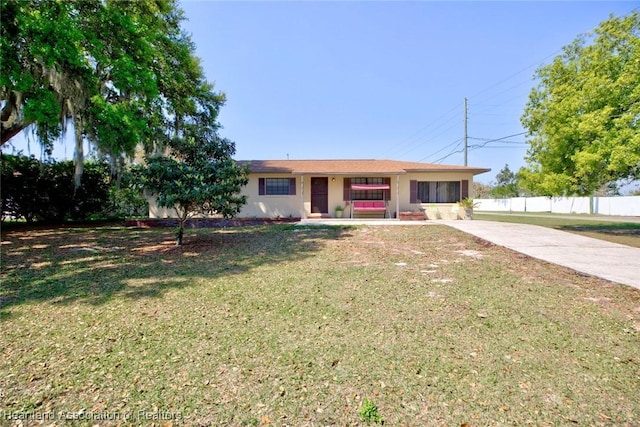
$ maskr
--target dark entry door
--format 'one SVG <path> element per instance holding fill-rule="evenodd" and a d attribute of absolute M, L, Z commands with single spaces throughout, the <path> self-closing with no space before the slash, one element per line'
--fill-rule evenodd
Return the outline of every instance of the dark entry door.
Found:
<path fill-rule="evenodd" d="M 316 177 L 311 177 L 311 213 L 328 213 L 328 178 Z"/>

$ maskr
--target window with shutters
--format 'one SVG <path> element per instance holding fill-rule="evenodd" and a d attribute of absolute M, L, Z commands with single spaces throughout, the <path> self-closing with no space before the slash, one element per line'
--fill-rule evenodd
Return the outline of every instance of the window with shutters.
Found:
<path fill-rule="evenodd" d="M 273 196 L 292 195 L 296 195 L 296 183 L 295 178 L 259 178 L 259 195 L 269 195 Z"/>
<path fill-rule="evenodd" d="M 460 181 L 419 181 L 417 184 L 417 199 L 422 203 L 455 203 L 461 201 Z"/>

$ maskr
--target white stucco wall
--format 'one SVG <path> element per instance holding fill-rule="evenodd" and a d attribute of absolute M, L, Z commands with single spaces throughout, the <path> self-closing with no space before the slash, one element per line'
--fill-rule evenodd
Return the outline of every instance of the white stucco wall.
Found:
<path fill-rule="evenodd" d="M 431 208 L 434 204 L 427 203 L 411 204 L 410 201 L 410 180 L 425 181 L 456 181 L 469 180 L 469 197 L 473 198 L 473 173 L 443 173 L 431 172 L 429 173 L 410 173 L 400 176 L 400 211 L 408 211 Z M 392 188 L 395 181 L 395 179 L 392 179 Z"/>
<path fill-rule="evenodd" d="M 155 219 L 172 218 L 177 216 L 175 210 L 171 209 L 171 210 L 164 208 L 158 207 L 156 201 L 156 196 L 146 196 L 149 204 L 149 218 Z"/>
<path fill-rule="evenodd" d="M 500 199 L 481 199 L 475 200 L 480 203 L 476 211 L 548 212 L 570 214 L 588 214 L 590 213 L 604 215 L 635 216 L 640 216 L 640 196 L 614 196 L 610 197 L 593 197 L 592 203 L 589 197 L 536 197 Z"/>
<path fill-rule="evenodd" d="M 475 200 L 478 204 L 477 211 L 498 211 L 545 212 L 551 212 L 552 200 L 548 197 L 518 197 L 516 198 L 494 199 L 479 199 Z"/>
<path fill-rule="evenodd" d="M 152 196 L 146 195 L 147 200 L 149 204 L 149 218 L 156 219 L 177 218 L 177 214 L 175 209 L 170 209 L 158 207 L 156 203 L 156 197 Z M 221 216 L 215 214 L 213 215 L 201 215 L 198 217 L 211 218 L 216 218 Z"/>
<path fill-rule="evenodd" d="M 259 178 L 292 178 L 292 175 L 280 174 L 249 174 L 249 184 L 243 189 L 242 194 L 247 196 L 247 203 L 242 209 L 238 216 L 244 218 L 267 218 L 290 217 L 302 217 L 302 211 L 303 195 L 302 192 L 302 181 L 300 176 L 296 176 L 296 194 L 283 196 L 263 195 L 259 195 Z"/>
<path fill-rule="evenodd" d="M 621 196 L 617 197 L 596 197 L 594 201 L 594 212 L 605 215 L 637 216 L 640 216 L 640 196 Z"/>
<path fill-rule="evenodd" d="M 588 197 L 573 197 L 569 198 L 559 197 L 555 197 L 551 199 L 551 212 L 556 213 L 569 213 L 586 214 L 590 213 L 590 201 Z"/>
<path fill-rule="evenodd" d="M 531 197 L 526 199 L 526 211 L 531 212 L 547 212 L 551 211 L 551 199 L 547 197 Z"/>

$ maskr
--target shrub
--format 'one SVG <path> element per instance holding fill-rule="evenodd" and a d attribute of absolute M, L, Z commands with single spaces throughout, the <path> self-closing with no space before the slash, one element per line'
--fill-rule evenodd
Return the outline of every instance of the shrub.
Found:
<path fill-rule="evenodd" d="M 125 169 L 122 173 L 119 185 L 112 183 L 109 189 L 109 198 L 102 211 L 102 216 L 106 218 L 125 218 L 146 217 L 148 214 L 148 201 L 144 196 L 142 187 L 139 167 L 133 166 Z"/>
<path fill-rule="evenodd" d="M 86 162 L 81 184 L 78 188 L 74 188 L 74 166 L 72 161 L 51 162 L 41 162 L 33 157 L 7 155 L 2 154 L 1 178 L 2 182 L 2 219 L 23 219 L 28 222 L 62 222 L 66 220 L 85 220 L 101 212 L 109 197 L 110 176 L 108 167 L 105 163 Z"/>
<path fill-rule="evenodd" d="M 2 153 L 0 162 L 2 191 L 1 195 L 2 205 L 2 220 L 9 219 L 23 219 L 29 222 L 34 222 L 39 218 L 42 205 L 40 201 L 42 189 L 39 182 L 42 169 L 41 163 L 33 157 L 6 155 Z"/>

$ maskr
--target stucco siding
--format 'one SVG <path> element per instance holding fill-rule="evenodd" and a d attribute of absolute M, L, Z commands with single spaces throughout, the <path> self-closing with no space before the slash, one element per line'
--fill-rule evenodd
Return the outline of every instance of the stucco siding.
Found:
<path fill-rule="evenodd" d="M 237 217 L 244 218 L 272 218 L 285 217 L 307 218 L 311 213 L 311 177 L 326 177 L 328 182 L 328 214 L 333 217 L 335 213 L 335 208 L 339 205 L 344 207 L 344 215 L 349 216 L 349 202 L 344 200 L 344 178 L 350 175 L 293 175 L 285 173 L 249 173 L 249 181 L 241 193 L 247 196 L 247 202 Z M 416 203 L 410 203 L 410 181 L 456 181 L 469 180 L 469 194 L 472 198 L 473 172 L 410 172 L 405 174 L 396 175 L 390 174 L 381 175 L 377 174 L 357 175 L 361 176 L 390 178 L 390 197 L 387 216 L 392 218 L 397 216 L 397 211 L 413 211 L 427 208 L 434 204 Z M 260 178 L 295 178 L 295 195 L 261 195 L 259 187 Z M 150 218 L 161 218 L 176 217 L 175 211 L 171 209 L 157 208 L 154 197 L 149 197 L 150 206 L 149 213 Z"/>
<path fill-rule="evenodd" d="M 242 209 L 238 216 L 242 218 L 267 218 L 290 217 L 302 217 L 302 200 L 303 194 L 302 181 L 301 177 L 294 177 L 296 182 L 296 195 L 259 195 L 259 178 L 293 178 L 289 175 L 281 174 L 264 174 L 250 174 L 247 186 L 243 189 L 242 194 L 247 195 L 247 203 Z"/>
<path fill-rule="evenodd" d="M 147 195 L 147 200 L 149 204 L 149 218 L 154 219 L 178 218 L 178 216 L 175 209 L 171 208 L 171 209 L 166 208 L 157 206 L 157 200 L 155 196 L 151 196 Z M 216 218 L 221 216 L 215 214 L 213 215 L 198 215 L 197 218 Z"/>
<path fill-rule="evenodd" d="M 149 218 L 154 219 L 173 218 L 178 217 L 174 209 L 169 209 L 157 206 L 157 198 L 154 196 L 148 196 L 147 194 L 147 198 L 149 205 Z"/>
<path fill-rule="evenodd" d="M 420 173 L 410 173 L 400 176 L 400 193 L 399 197 L 400 203 L 400 211 L 409 211 L 422 209 L 433 204 L 423 203 L 410 203 L 410 181 L 414 180 L 419 181 L 456 181 L 469 180 L 469 197 L 473 197 L 472 191 L 473 187 L 473 173 L 451 173 L 429 172 L 422 172 Z M 392 178 L 392 187 L 395 180 Z"/>

